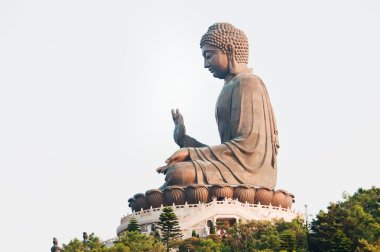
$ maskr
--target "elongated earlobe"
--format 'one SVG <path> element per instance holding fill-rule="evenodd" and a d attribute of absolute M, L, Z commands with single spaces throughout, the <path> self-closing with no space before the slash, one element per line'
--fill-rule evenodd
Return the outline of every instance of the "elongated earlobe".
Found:
<path fill-rule="evenodd" d="M 235 52 L 233 44 L 228 44 L 227 47 L 227 55 L 229 63 L 229 70 L 230 74 L 237 74 L 237 66 L 235 58 Z"/>

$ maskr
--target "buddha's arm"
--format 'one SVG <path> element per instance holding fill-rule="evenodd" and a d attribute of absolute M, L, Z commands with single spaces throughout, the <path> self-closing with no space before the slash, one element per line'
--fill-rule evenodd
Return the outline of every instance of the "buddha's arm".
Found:
<path fill-rule="evenodd" d="M 174 140 L 180 148 L 187 147 L 203 147 L 208 146 L 198 141 L 192 137 L 187 135 L 186 134 L 186 129 L 184 124 L 184 120 L 182 115 L 177 108 L 175 111 L 173 108 L 171 112 L 172 114 L 172 118 L 175 125 L 174 133 L 173 134 Z"/>
<path fill-rule="evenodd" d="M 190 136 L 186 135 L 185 135 L 183 143 L 183 146 L 179 146 L 182 148 L 183 147 L 205 147 L 208 146 L 202 143 Z"/>

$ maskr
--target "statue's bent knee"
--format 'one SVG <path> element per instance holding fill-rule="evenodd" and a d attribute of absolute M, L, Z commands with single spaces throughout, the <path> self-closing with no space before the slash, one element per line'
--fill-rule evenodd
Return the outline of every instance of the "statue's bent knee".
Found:
<path fill-rule="evenodd" d="M 166 184 L 167 186 L 176 185 L 181 186 L 185 186 L 196 183 L 196 174 L 194 166 L 191 162 L 182 162 L 174 165 L 169 168 L 167 172 L 165 180 L 166 180 Z"/>

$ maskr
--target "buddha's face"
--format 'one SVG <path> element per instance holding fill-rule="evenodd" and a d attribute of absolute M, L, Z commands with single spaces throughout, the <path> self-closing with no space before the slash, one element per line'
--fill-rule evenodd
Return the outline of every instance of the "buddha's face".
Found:
<path fill-rule="evenodd" d="M 229 63 L 227 54 L 222 51 L 222 50 L 215 46 L 207 44 L 206 44 L 202 46 L 202 54 L 204 58 L 204 67 L 209 69 L 209 71 L 213 74 L 214 78 L 225 79 L 229 73 Z"/>

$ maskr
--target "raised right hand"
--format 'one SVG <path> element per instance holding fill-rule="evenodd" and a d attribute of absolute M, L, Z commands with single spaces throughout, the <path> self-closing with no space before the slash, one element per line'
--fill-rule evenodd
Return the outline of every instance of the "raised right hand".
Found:
<path fill-rule="evenodd" d="M 183 147 L 186 133 L 186 129 L 184 124 L 184 120 L 182 115 L 179 111 L 179 109 L 174 110 L 174 109 L 171 110 L 172 116 L 172 118 L 175 125 L 175 128 L 173 133 L 174 141 L 181 147 Z"/>

